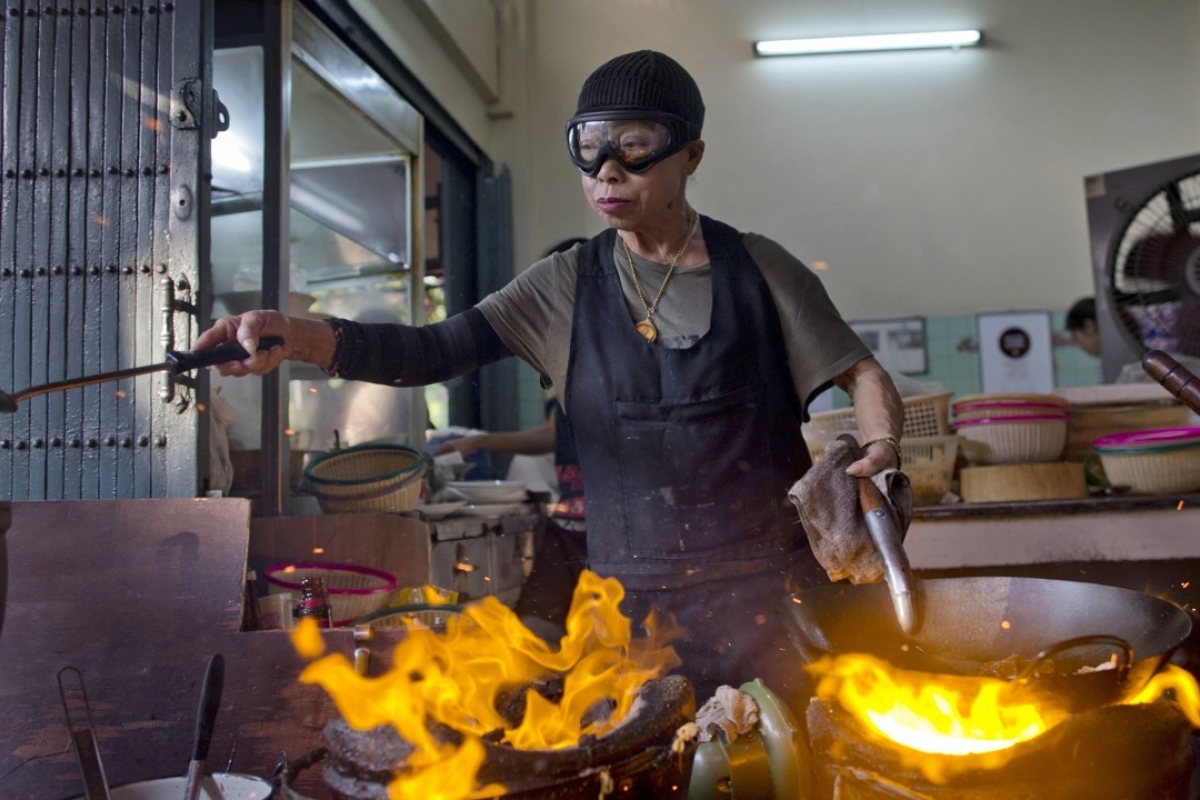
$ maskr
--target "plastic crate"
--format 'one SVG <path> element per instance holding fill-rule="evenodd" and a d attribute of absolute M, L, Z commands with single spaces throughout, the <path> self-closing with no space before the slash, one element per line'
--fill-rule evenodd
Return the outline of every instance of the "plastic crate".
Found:
<path fill-rule="evenodd" d="M 949 400 L 953 393 L 945 392 L 903 398 L 904 418 L 902 440 L 912 437 L 932 437 L 952 435 L 948 414 Z M 818 442 L 830 442 L 845 432 L 860 438 L 855 409 L 849 408 L 816 413 L 802 427 L 806 439 Z"/>

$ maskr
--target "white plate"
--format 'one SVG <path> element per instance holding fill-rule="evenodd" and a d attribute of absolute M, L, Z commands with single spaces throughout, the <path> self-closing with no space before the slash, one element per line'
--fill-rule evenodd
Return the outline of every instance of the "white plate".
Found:
<path fill-rule="evenodd" d="M 455 493 L 470 503 L 477 504 L 499 504 L 525 501 L 527 492 L 524 483 L 516 481 L 498 481 L 452 481 L 447 483 L 447 488 Z"/>
<path fill-rule="evenodd" d="M 200 800 L 264 800 L 271 794 L 272 786 L 269 781 L 253 776 L 228 773 L 216 773 L 206 776 L 202 782 L 198 796 Z M 111 788 L 110 793 L 111 800 L 180 800 L 185 792 L 187 781 L 186 775 L 138 782 Z M 74 800 L 85 800 L 81 797 Z"/>
<path fill-rule="evenodd" d="M 492 518 L 520 513 L 527 511 L 529 507 L 524 503 L 503 503 L 499 504 L 468 504 L 460 508 L 456 513 L 470 516 Z"/>
<path fill-rule="evenodd" d="M 425 505 L 417 508 L 427 519 L 434 520 L 438 520 L 451 515 L 467 504 L 466 500 L 457 500 L 459 501 L 445 502 Z"/>

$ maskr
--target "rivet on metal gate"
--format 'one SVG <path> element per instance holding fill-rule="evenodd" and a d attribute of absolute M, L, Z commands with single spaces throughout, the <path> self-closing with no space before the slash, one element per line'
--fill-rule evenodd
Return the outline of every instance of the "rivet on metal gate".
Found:
<path fill-rule="evenodd" d="M 121 447 L 126 449 L 131 448 L 133 443 L 131 438 L 126 437 L 121 440 Z"/>
<path fill-rule="evenodd" d="M 157 6 L 151 5 L 146 8 L 146 12 L 150 14 L 156 14 L 158 10 Z"/>
<path fill-rule="evenodd" d="M 153 168 L 147 166 L 142 168 L 142 175 L 146 177 L 151 177 L 154 173 Z"/>
<path fill-rule="evenodd" d="M 110 274 L 116 274 L 118 271 L 118 266 L 114 264 L 110 264 L 105 270 Z"/>
<path fill-rule="evenodd" d="M 160 263 L 157 268 L 158 274 L 165 274 L 168 270 L 168 266 L 164 263 Z"/>
<path fill-rule="evenodd" d="M 34 173 L 32 169 L 27 168 L 22 171 L 22 177 L 27 179 L 31 179 L 34 177 Z"/>
<path fill-rule="evenodd" d="M 168 164 L 161 164 L 158 170 L 159 174 L 165 174 L 169 173 L 170 169 Z"/>
<path fill-rule="evenodd" d="M 112 175 L 116 175 L 120 174 L 120 168 L 116 165 L 108 167 L 108 174 Z"/>
<path fill-rule="evenodd" d="M 172 12 L 174 9 L 174 4 L 169 2 L 162 5 L 162 10 L 165 12 Z"/>
<path fill-rule="evenodd" d="M 12 7 L 9 11 L 9 17 L 16 17 L 20 15 L 20 10 Z"/>
<path fill-rule="evenodd" d="M 105 442 L 106 446 L 112 447 L 117 444 L 117 440 L 115 436 L 111 436 L 106 437 Z"/>
<path fill-rule="evenodd" d="M 64 269 L 61 265 L 57 265 L 53 267 L 53 274 L 60 275 L 64 274 Z"/>
<path fill-rule="evenodd" d="M 9 169 L 5 171 L 5 177 L 9 179 L 15 178 L 16 174 L 15 170 Z"/>
<path fill-rule="evenodd" d="M 100 266 L 93 265 L 90 269 L 90 274 L 94 276 L 100 275 L 102 271 Z"/>
<path fill-rule="evenodd" d="M 186 220 L 190 218 L 192 207 L 192 193 L 190 187 L 184 185 L 180 185 L 175 192 L 175 199 L 173 204 L 176 217 L 181 220 Z"/>
<path fill-rule="evenodd" d="M 59 448 L 63 445 L 62 439 L 58 437 L 51 438 L 51 446 L 55 448 Z"/>
<path fill-rule="evenodd" d="M 141 447 L 145 447 L 149 446 L 150 441 L 149 436 L 143 435 L 138 438 L 138 445 Z"/>
<path fill-rule="evenodd" d="M 55 173 L 56 177 L 61 178 L 66 177 L 67 171 L 63 168 L 59 167 Z"/>
<path fill-rule="evenodd" d="M 27 449 L 27 443 L 23 441 L 18 441 L 16 447 L 17 451 L 23 451 Z"/>
<path fill-rule="evenodd" d="M 71 272 L 72 276 L 79 276 L 83 275 L 84 271 L 82 267 L 77 265 L 72 267 Z"/>
<path fill-rule="evenodd" d="M 42 177 L 48 177 L 50 173 L 49 169 L 47 167 L 43 167 L 39 169 L 38 174 Z"/>
<path fill-rule="evenodd" d="M 39 267 L 36 272 L 39 277 L 44 277 L 47 273 L 46 267 Z"/>
<path fill-rule="evenodd" d="M 155 446 L 159 448 L 165 448 L 167 445 L 167 440 L 165 436 L 159 436 L 155 441 Z"/>
<path fill-rule="evenodd" d="M 85 174 L 85 170 L 78 167 L 72 170 L 72 177 L 82 178 Z"/>
<path fill-rule="evenodd" d="M 122 7 L 118 5 L 111 6 L 111 13 L 120 15 L 122 12 Z"/>
<path fill-rule="evenodd" d="M 4 268 L 2 272 L 0 272 L 0 276 L 7 277 L 13 277 L 13 271 L 9 268 Z"/>
<path fill-rule="evenodd" d="M 72 438 L 70 445 L 71 448 L 78 449 L 82 447 L 82 441 L 78 438 Z"/>
<path fill-rule="evenodd" d="M 43 449 L 44 445 L 44 440 L 40 438 L 36 438 L 38 439 L 33 440 L 33 449 Z"/>
<path fill-rule="evenodd" d="M 141 10 L 138 6 L 133 6 L 128 9 L 128 13 L 135 15 L 140 14 Z"/>
<path fill-rule="evenodd" d="M 11 441 L 6 439 L 4 440 L 0 440 L 0 450 L 6 450 L 11 449 Z"/>
<path fill-rule="evenodd" d="M 38 16 L 37 10 L 33 9 L 28 9 L 26 12 L 26 16 L 32 18 Z"/>
<path fill-rule="evenodd" d="M 136 269 L 132 266 L 127 266 L 123 268 L 124 274 L 129 275 L 133 275 Z"/>
<path fill-rule="evenodd" d="M 65 16 L 71 16 L 72 10 L 68 7 L 64 6 L 60 11 L 60 15 Z"/>
<path fill-rule="evenodd" d="M 21 277 L 32 277 L 32 271 L 27 268 L 22 269 L 20 273 Z"/>
<path fill-rule="evenodd" d="M 89 438 L 86 445 L 88 449 L 96 449 L 99 444 L 97 440 L 93 438 Z"/>
<path fill-rule="evenodd" d="M 151 274 L 151 268 L 149 264 L 143 264 L 140 269 L 142 274 Z"/>
<path fill-rule="evenodd" d="M 88 12 L 86 8 L 79 8 L 76 12 L 77 15 L 81 17 L 87 16 Z"/>
<path fill-rule="evenodd" d="M 102 17 L 106 15 L 105 9 L 101 7 L 98 7 L 92 11 L 94 16 Z"/>
<path fill-rule="evenodd" d="M 94 178 L 98 178 L 102 175 L 101 171 L 97 168 L 90 169 L 90 177 Z"/>

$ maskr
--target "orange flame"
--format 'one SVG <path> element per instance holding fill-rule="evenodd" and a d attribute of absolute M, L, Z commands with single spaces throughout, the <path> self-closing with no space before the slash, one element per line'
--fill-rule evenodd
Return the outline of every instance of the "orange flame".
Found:
<path fill-rule="evenodd" d="M 465 607 L 461 617 L 451 617 L 444 635 L 410 625 L 406 636 L 395 648 L 391 670 L 376 678 L 359 675 L 345 657 L 335 652 L 310 663 L 301 674 L 301 681 L 323 686 L 348 724 L 359 731 L 390 723 L 417 751 L 389 787 L 389 797 L 446 800 L 504 792 L 502 787 L 475 787 L 475 776 L 486 754 L 480 737 L 500 730 L 503 742 L 520 749 L 559 749 L 576 745 L 582 735 L 602 736 L 625 718 L 642 684 L 680 663 L 667 638 L 679 633 L 652 616 L 645 621 L 650 636 L 634 640 L 630 623 L 618 610 L 624 591 L 619 582 L 586 571 L 580 576 L 566 624 L 566 634 L 555 651 L 527 629 L 512 610 L 493 597 Z M 563 697 L 555 704 L 532 690 L 526 692 L 524 717 L 515 728 L 499 713 L 500 701 L 513 691 L 553 676 L 563 676 Z M 312 658 L 320 654 L 311 637 L 320 635 L 315 626 L 300 625 L 293 634 L 293 644 L 301 655 Z M 463 734 L 464 742 L 459 749 L 436 740 L 427 725 L 432 719 Z M 584 722 L 589 711 L 605 700 L 616 705 L 608 719 Z M 437 597 L 432 587 L 425 596 Z"/>
<path fill-rule="evenodd" d="M 923 755 L 976 756 L 976 767 L 994 770 L 1010 760 L 1012 747 L 1041 735 L 1069 716 L 1067 709 L 1015 700 L 1016 682 L 997 678 L 938 675 L 897 669 L 884 661 L 866 654 L 849 654 L 821 659 L 807 667 L 817 678 L 816 695 L 825 702 L 834 701 L 865 724 L 866 731 L 879 739 L 903 746 L 896 753 L 907 766 L 917 768 L 935 784 L 946 781 L 952 761 Z M 1169 694 L 1195 727 L 1200 727 L 1200 687 L 1190 672 L 1169 664 L 1153 676 L 1142 691 L 1124 701 L 1129 704 L 1153 702 Z"/>

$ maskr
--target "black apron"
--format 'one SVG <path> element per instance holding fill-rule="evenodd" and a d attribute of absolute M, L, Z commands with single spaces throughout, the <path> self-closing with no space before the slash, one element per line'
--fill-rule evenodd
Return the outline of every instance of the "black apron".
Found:
<path fill-rule="evenodd" d="M 581 247 L 566 399 L 586 480 L 589 564 L 598 574 L 617 577 L 628 590 L 669 588 L 763 572 L 808 545 L 795 511 L 787 500 L 787 490 L 812 464 L 801 434 L 801 407 L 795 393 L 776 308 L 763 277 L 733 228 L 702 216 L 704 236 L 711 258 L 713 302 L 710 329 L 692 347 L 674 350 L 645 341 L 636 330 L 625 302 L 613 254 L 616 230 L 604 232 Z"/>

